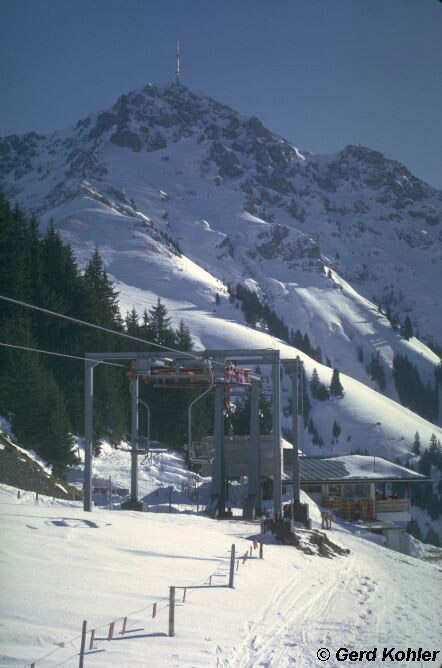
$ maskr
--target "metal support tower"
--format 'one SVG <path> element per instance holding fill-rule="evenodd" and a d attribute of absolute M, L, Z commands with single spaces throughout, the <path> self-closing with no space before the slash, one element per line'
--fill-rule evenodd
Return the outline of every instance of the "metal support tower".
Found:
<path fill-rule="evenodd" d="M 229 361 L 233 361 L 241 365 L 268 365 L 272 366 L 274 473 L 273 487 L 274 501 L 274 515 L 280 515 L 282 508 L 282 464 L 280 408 L 280 354 L 278 350 L 268 349 L 225 349 L 223 350 L 204 350 L 196 353 L 199 358 L 212 360 L 214 372 L 219 368 L 219 376 L 218 380 L 222 380 L 224 364 Z M 100 353 L 85 353 L 87 360 L 85 367 L 85 436 L 84 509 L 90 511 L 92 507 L 92 424 L 93 402 L 93 367 L 105 360 L 126 360 L 135 363 L 144 363 L 148 365 L 152 362 L 167 358 L 178 360 L 186 357 L 184 353 L 166 351 L 161 353 L 142 352 Z M 215 413 L 214 428 L 215 458 L 213 466 L 212 497 L 218 512 L 223 512 L 225 508 L 225 488 L 223 443 L 224 439 L 223 426 L 223 387 L 221 382 L 215 389 Z M 138 378 L 131 381 L 132 400 L 131 405 L 131 442 L 132 446 L 131 471 L 131 502 L 138 501 L 138 417 Z M 257 448 L 253 428 L 251 440 L 255 442 L 252 447 Z M 251 478 L 257 478 L 256 470 Z"/>
<path fill-rule="evenodd" d="M 131 450 L 131 502 L 136 503 L 138 502 L 138 456 L 137 452 L 138 448 L 138 438 L 139 416 L 138 410 L 139 394 L 139 381 L 138 376 L 131 381 L 130 389 L 131 393 Z"/>
<path fill-rule="evenodd" d="M 272 366 L 273 402 L 273 433 L 274 455 L 274 469 L 273 492 L 273 510 L 275 518 L 282 515 L 282 463 L 281 440 L 280 402 L 280 362 L 278 353 L 278 359 Z"/>
<path fill-rule="evenodd" d="M 212 479 L 211 494 L 210 511 L 215 517 L 224 512 L 225 508 L 225 492 L 224 469 L 224 418 L 223 414 L 224 394 L 224 388 L 219 385 L 215 387 L 214 435 L 214 457 L 212 465 Z"/>
<path fill-rule="evenodd" d="M 292 430 L 293 452 L 292 470 L 293 484 L 293 500 L 296 504 L 300 499 L 299 461 L 299 412 L 300 398 L 302 390 L 301 386 L 302 380 L 302 367 L 298 356 L 294 364 L 291 368 L 292 392 Z"/>
<path fill-rule="evenodd" d="M 245 518 L 254 520 L 255 514 L 260 515 L 262 503 L 261 478 L 260 432 L 259 415 L 259 381 L 252 381 L 251 394 L 250 425 L 250 442 L 248 456 L 248 494 L 245 511 Z"/>
<path fill-rule="evenodd" d="M 93 370 L 97 363 L 86 361 L 85 364 L 85 431 L 84 446 L 85 456 L 84 479 L 83 489 L 84 501 L 84 510 L 88 512 L 92 511 L 92 453 L 93 431 Z"/>

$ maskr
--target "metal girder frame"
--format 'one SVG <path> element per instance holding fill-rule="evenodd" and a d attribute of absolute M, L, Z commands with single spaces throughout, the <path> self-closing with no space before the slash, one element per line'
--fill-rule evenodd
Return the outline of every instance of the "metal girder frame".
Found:
<path fill-rule="evenodd" d="M 273 432 L 274 466 L 273 495 L 274 515 L 279 516 L 282 510 L 282 470 L 280 404 L 280 350 L 266 349 L 229 349 L 196 351 L 197 357 L 223 363 L 229 360 L 243 364 L 258 365 L 267 364 L 272 366 Z M 122 352 L 114 353 L 86 353 L 84 357 L 92 359 L 85 362 L 85 434 L 84 511 L 92 511 L 92 466 L 93 402 L 93 369 L 100 361 L 113 360 L 126 360 L 130 361 L 148 358 L 152 360 L 169 359 L 190 359 L 185 353 L 164 351 L 159 353 L 150 351 L 133 353 Z M 218 388 L 218 402 L 215 397 L 215 430 L 214 436 L 215 452 L 212 480 L 212 498 L 219 509 L 224 500 L 223 448 L 222 387 L 215 388 L 215 396 Z M 137 462 L 138 434 L 138 381 L 132 381 L 131 426 L 132 456 L 131 481 L 131 501 L 137 501 L 138 493 Z M 254 440 L 259 437 L 255 428 L 252 428 Z M 222 481 L 221 490 L 218 482 Z M 256 444 L 252 447 L 256 450 Z"/>
<path fill-rule="evenodd" d="M 303 410 L 299 416 L 299 411 L 300 397 L 302 402 L 302 392 L 303 394 L 302 381 L 303 377 L 302 372 L 302 364 L 300 358 L 298 357 L 294 359 L 287 359 L 281 360 L 282 365 L 289 369 L 291 377 L 292 411 L 292 433 L 293 449 L 292 472 L 292 479 L 290 482 L 293 486 L 293 501 L 297 504 L 300 500 L 300 484 L 299 461 L 299 448 L 300 444 L 299 431 L 299 417 L 303 418 Z"/>
<path fill-rule="evenodd" d="M 250 427 L 250 439 L 248 457 L 248 495 L 244 517 L 253 520 L 256 515 L 261 515 L 262 509 L 261 470 L 260 435 L 259 412 L 259 382 L 253 380 L 251 390 Z"/>

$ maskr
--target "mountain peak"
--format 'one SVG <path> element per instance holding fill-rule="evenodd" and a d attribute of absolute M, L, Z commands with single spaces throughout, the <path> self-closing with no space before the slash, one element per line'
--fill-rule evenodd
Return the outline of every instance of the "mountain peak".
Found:
<path fill-rule="evenodd" d="M 283 272 L 297 269 L 323 276 L 324 266 L 329 267 L 364 294 L 396 312 L 412 313 L 425 334 L 441 330 L 436 307 L 440 296 L 424 278 L 419 288 L 414 267 L 425 259 L 428 266 L 437 266 L 442 256 L 440 233 L 442 194 L 413 176 L 404 166 L 365 146 L 348 145 L 338 153 L 323 156 L 300 152 L 293 144 L 267 129 L 257 117 L 242 115 L 226 105 L 177 83 L 148 84 L 120 96 L 112 106 L 83 118 L 72 128 L 43 137 L 34 133 L 0 139 L 0 173 L 6 194 L 42 215 L 72 207 L 90 207 L 91 200 L 113 220 L 121 216 L 143 226 L 156 244 L 167 238 L 166 248 L 180 247 L 206 269 L 208 260 L 198 256 L 186 237 L 196 226 L 207 240 L 212 267 L 223 257 L 223 267 L 233 261 L 232 271 L 237 281 L 245 274 L 265 272 L 260 263 L 280 262 L 261 286 L 272 300 L 277 280 L 292 286 L 292 276 Z M 419 296 L 432 293 L 433 307 L 429 310 Z M 220 268 L 218 278 L 225 276 Z"/>

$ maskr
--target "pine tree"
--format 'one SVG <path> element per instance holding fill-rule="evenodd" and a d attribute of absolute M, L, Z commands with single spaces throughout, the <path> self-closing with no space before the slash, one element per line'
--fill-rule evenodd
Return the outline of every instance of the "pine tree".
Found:
<path fill-rule="evenodd" d="M 133 307 L 131 311 L 126 313 L 125 322 L 125 329 L 128 334 L 134 336 L 139 336 L 139 317 L 134 307 Z"/>
<path fill-rule="evenodd" d="M 36 356 L 30 353 L 17 352 L 15 356 L 17 360 L 17 369 L 14 375 L 14 411 L 12 424 L 14 431 L 21 442 L 27 447 L 34 449 L 41 457 L 54 466 L 58 475 L 62 472 L 65 466 L 73 464 L 76 460 L 72 450 L 73 441 L 70 432 L 70 426 L 63 397 L 52 375 L 45 367 L 42 361 Z M 26 372 L 26 390 L 24 393 L 21 380 L 24 368 Z"/>
<path fill-rule="evenodd" d="M 317 394 L 317 399 L 321 401 L 327 401 L 329 398 L 329 391 L 323 383 L 320 383 Z"/>
<path fill-rule="evenodd" d="M 216 293 L 215 300 L 216 304 L 219 305 L 220 303 L 220 297 L 218 293 Z"/>
<path fill-rule="evenodd" d="M 63 242 L 52 223 L 47 230 L 42 237 L 38 230 L 38 222 L 35 218 L 27 219 L 18 206 L 11 208 L 0 193 L 0 281 L 6 292 L 14 297 L 114 329 L 122 329 L 117 300 L 118 296 L 107 276 L 97 248 L 83 274 L 79 271 L 71 247 Z M 83 428 L 84 394 L 84 368 L 78 361 L 28 354 L 0 349 L 0 413 L 11 414 L 15 433 L 25 447 L 31 447 L 60 469 L 72 461 L 69 432 L 81 433 Z M 102 350 L 113 351 L 121 344 L 114 336 L 8 305 L 1 309 L 0 326 L 0 340 L 82 356 L 87 351 Z M 114 439 L 121 438 L 126 429 L 128 409 L 127 384 L 119 369 L 100 366 L 95 373 L 95 431 L 96 439 L 108 434 Z"/>
<path fill-rule="evenodd" d="M 341 433 L 341 428 L 339 424 L 338 424 L 336 420 L 335 419 L 333 425 L 332 430 L 332 434 L 333 438 L 338 439 L 338 438 Z"/>
<path fill-rule="evenodd" d="M 86 303 L 89 319 L 96 324 L 102 325 L 110 328 L 114 325 L 116 320 L 121 320 L 118 304 L 118 293 L 114 288 L 112 283 L 108 278 L 103 262 L 97 246 L 85 270 L 84 277 L 86 292 L 88 299 Z"/>
<path fill-rule="evenodd" d="M 393 375 L 395 386 L 402 404 L 428 420 L 435 422 L 437 419 L 439 410 L 438 403 L 438 388 L 423 383 L 418 371 L 417 367 L 408 360 L 407 356 L 396 353 L 393 359 Z"/>
<path fill-rule="evenodd" d="M 49 381 L 47 388 L 47 400 L 51 408 L 47 417 L 46 430 L 42 452 L 43 457 L 50 463 L 54 464 L 54 471 L 58 476 L 62 475 L 66 466 L 74 464 L 76 460 L 73 450 L 73 439 L 71 433 L 64 400 L 58 388 L 54 382 Z"/>
<path fill-rule="evenodd" d="M 408 341 L 413 335 L 413 330 L 411 321 L 408 315 L 407 315 L 401 328 L 401 335 Z"/>
<path fill-rule="evenodd" d="M 341 397 L 344 395 L 343 387 L 340 381 L 339 370 L 334 368 L 333 372 L 330 387 L 330 393 L 332 396 Z"/>
<path fill-rule="evenodd" d="M 386 386 L 385 373 L 382 365 L 381 365 L 379 352 L 377 352 L 376 355 L 373 355 L 371 360 L 367 367 L 367 371 L 371 378 L 373 380 L 377 382 L 381 391 L 384 391 Z"/>
<path fill-rule="evenodd" d="M 319 375 L 316 369 L 317 368 L 314 368 L 312 374 L 310 383 L 310 387 L 311 393 L 314 398 L 317 398 L 318 389 L 320 384 Z"/>
<path fill-rule="evenodd" d="M 302 394 L 303 408 L 304 424 L 304 428 L 306 428 L 308 423 L 311 407 L 311 405 L 308 393 L 308 388 L 304 364 L 305 363 L 301 362 L 302 384 Z"/>
<path fill-rule="evenodd" d="M 315 367 L 312 373 L 310 384 L 310 388 L 313 398 L 317 399 L 321 401 L 325 401 L 329 399 L 329 391 L 322 382 L 320 382 L 318 373 Z"/>
<path fill-rule="evenodd" d="M 173 346 L 174 342 L 174 334 L 170 327 L 171 318 L 168 315 L 167 307 L 162 303 L 160 298 L 158 298 L 157 305 L 149 310 L 149 315 L 150 325 L 154 334 L 154 339 L 157 344 Z"/>
<path fill-rule="evenodd" d="M 420 455 L 421 451 L 421 447 L 420 436 L 418 432 L 416 431 L 413 444 L 412 447 L 412 452 L 416 455 Z"/>
<path fill-rule="evenodd" d="M 436 435 L 433 433 L 430 438 L 428 451 L 431 462 L 432 465 L 442 473 L 442 448 L 441 443 L 439 439 L 437 439 Z"/>
<path fill-rule="evenodd" d="M 190 330 L 185 324 L 183 320 L 181 320 L 178 327 L 175 331 L 175 346 L 178 350 L 183 351 L 191 351 L 193 346 L 193 339 L 191 335 Z"/>

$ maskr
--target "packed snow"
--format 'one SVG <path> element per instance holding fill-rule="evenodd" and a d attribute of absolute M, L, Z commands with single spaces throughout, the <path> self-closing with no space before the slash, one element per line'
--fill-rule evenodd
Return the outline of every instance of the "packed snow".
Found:
<path fill-rule="evenodd" d="M 410 648 L 441 651 L 439 622 L 442 611 L 442 599 L 437 593 L 442 578 L 437 564 L 402 555 L 351 534 L 344 524 L 327 533 L 335 543 L 350 550 L 350 555 L 328 559 L 277 544 L 270 534 L 265 535 L 264 560 L 260 560 L 251 539 L 259 536 L 258 525 L 241 521 L 214 521 L 193 511 L 136 513 L 98 508 L 86 514 L 78 502 L 54 501 L 25 492 L 17 500 L 17 489 L 0 485 L 3 576 L 1 618 L 2 652 L 0 666 L 23 666 L 35 661 L 37 666 L 77 665 L 82 621 L 87 620 L 86 666 L 130 668 L 137 666 L 216 666 L 250 668 L 260 665 L 275 666 L 318 666 L 316 652 L 326 646 L 332 653 L 332 660 L 326 665 L 337 665 L 333 655 L 340 648 L 357 649 Z M 168 637 L 168 598 L 170 585 L 176 586 L 175 637 Z M 230 544 L 234 543 L 239 557 L 234 590 L 227 588 Z M 109 623 L 116 622 L 113 640 L 108 641 Z M 252 558 L 243 563 L 243 554 L 252 547 Z M 90 633 L 95 628 L 94 648 L 89 649 Z M 153 603 L 157 603 L 157 616 L 152 619 Z M 319 518 L 318 510 L 312 507 L 313 518 Z M 126 616 L 126 633 L 121 633 Z"/>

